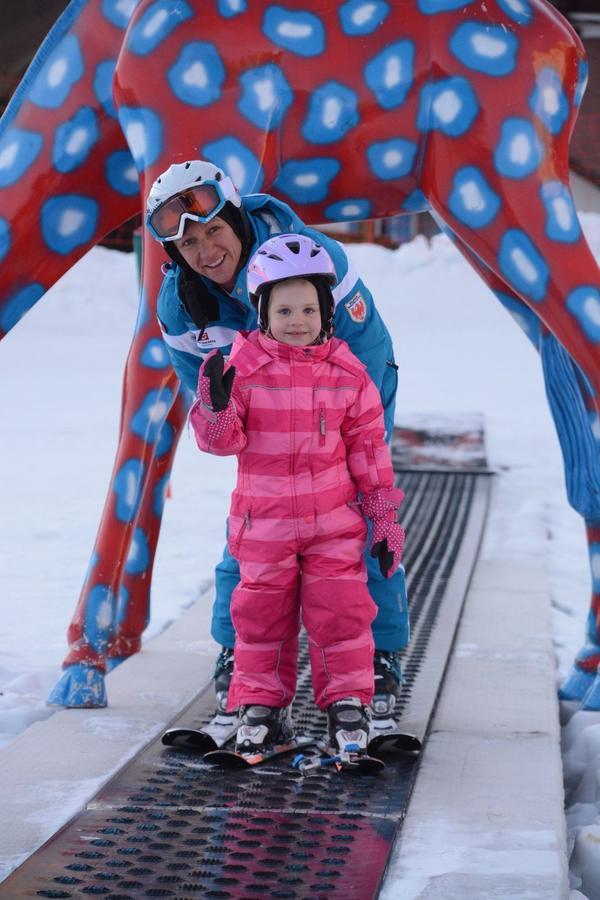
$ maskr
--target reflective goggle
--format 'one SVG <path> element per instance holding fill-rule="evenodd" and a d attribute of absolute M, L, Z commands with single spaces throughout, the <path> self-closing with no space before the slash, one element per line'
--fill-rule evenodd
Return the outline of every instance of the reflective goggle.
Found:
<path fill-rule="evenodd" d="M 211 220 L 223 207 L 229 198 L 237 192 L 227 175 L 222 181 L 206 183 L 191 187 L 168 199 L 150 214 L 147 219 L 147 226 L 158 240 L 163 241 L 177 240 L 182 237 L 187 220 L 197 221 L 203 223 Z"/>

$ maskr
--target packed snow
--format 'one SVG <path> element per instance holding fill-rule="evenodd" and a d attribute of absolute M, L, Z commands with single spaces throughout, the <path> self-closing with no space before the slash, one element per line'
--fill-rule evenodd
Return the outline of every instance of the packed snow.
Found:
<path fill-rule="evenodd" d="M 66 631 L 86 571 L 108 485 L 118 434 L 122 372 L 137 313 L 137 276 L 134 256 L 96 247 L 60 281 L 3 341 L 0 350 L 1 409 L 0 470 L 3 475 L 3 513 L 0 522 L 0 612 L 4 638 L 0 652 L 0 748 L 34 722 L 53 714 L 44 701 L 60 675 Z M 347 251 L 373 293 L 394 339 L 400 378 L 396 419 L 401 424 L 438 418 L 469 422 L 474 414 L 483 413 L 489 463 L 498 470 L 500 502 L 491 509 L 481 554 L 489 559 L 500 549 L 504 558 L 542 561 L 549 574 L 552 588 L 557 656 L 557 682 L 564 676 L 582 640 L 590 590 L 584 527 L 566 502 L 560 452 L 546 402 L 539 359 L 525 336 L 444 236 L 428 241 L 421 236 L 393 251 L 370 245 L 350 245 Z M 235 474 L 235 460 L 200 455 L 186 430 L 178 448 L 155 566 L 151 621 L 145 640 L 157 635 L 205 590 L 223 547 L 225 518 Z M 576 712 L 564 704 L 564 730 L 572 899 L 600 897 L 600 713 Z M 581 221 L 596 255 L 600 259 L 600 215 L 586 214 Z"/>

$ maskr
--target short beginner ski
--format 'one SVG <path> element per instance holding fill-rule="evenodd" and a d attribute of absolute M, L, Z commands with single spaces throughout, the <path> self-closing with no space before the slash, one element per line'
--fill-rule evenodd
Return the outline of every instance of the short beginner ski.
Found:
<path fill-rule="evenodd" d="M 305 735 L 299 735 L 286 742 L 273 745 L 263 751 L 245 754 L 230 750 L 220 748 L 205 754 L 204 759 L 209 762 L 213 762 L 227 768 L 240 769 L 252 767 L 284 754 L 310 745 L 315 743 L 314 739 Z"/>
<path fill-rule="evenodd" d="M 218 712 L 208 724 L 199 729 L 179 727 L 169 729 L 162 735 L 162 743 L 173 748 L 191 751 L 202 755 L 220 748 L 235 736 L 239 725 L 239 719 L 237 714 L 229 715 Z"/>
<path fill-rule="evenodd" d="M 338 772 L 353 771 L 359 774 L 372 774 L 382 771 L 385 767 L 385 763 L 381 760 L 368 754 L 360 749 L 358 744 L 347 744 L 343 751 L 334 748 L 322 741 L 317 741 L 317 747 L 323 756 L 316 755 L 306 756 L 299 754 L 295 757 L 292 763 L 293 767 L 304 773 L 314 769 L 326 767 L 334 767 Z"/>
<path fill-rule="evenodd" d="M 389 718 L 385 719 L 373 719 L 371 723 L 368 746 L 368 751 L 375 755 L 387 753 L 419 753 L 422 748 L 422 742 L 418 736 L 410 732 L 403 731 L 395 720 Z"/>

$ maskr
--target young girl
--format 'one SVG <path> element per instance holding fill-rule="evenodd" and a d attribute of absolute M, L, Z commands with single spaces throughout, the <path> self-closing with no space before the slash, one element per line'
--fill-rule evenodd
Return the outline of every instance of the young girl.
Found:
<path fill-rule="evenodd" d="M 403 493 L 394 487 L 390 454 L 384 438 L 383 413 L 379 394 L 363 366 L 344 342 L 331 336 L 334 305 L 330 285 L 335 282 L 334 266 L 327 252 L 309 236 L 285 234 L 270 238 L 256 252 L 248 265 L 248 291 L 257 311 L 259 330 L 237 334 L 225 373 L 223 356 L 216 350 L 200 370 L 197 398 L 189 416 L 200 449 L 217 455 L 238 455 L 238 478 L 229 516 L 229 547 L 240 564 L 241 580 L 232 597 L 232 615 L 236 633 L 234 671 L 228 701 L 230 711 L 240 707 L 240 724 L 235 749 L 252 753 L 291 737 L 290 705 L 295 694 L 300 616 L 307 631 L 315 702 L 327 712 L 331 745 L 343 749 L 348 742 L 366 749 L 369 731 L 368 705 L 373 695 L 373 643 L 370 626 L 377 609 L 367 590 L 363 553 L 367 537 L 366 516 L 373 524 L 371 552 L 388 578 L 400 562 L 404 534 L 395 517 Z"/>

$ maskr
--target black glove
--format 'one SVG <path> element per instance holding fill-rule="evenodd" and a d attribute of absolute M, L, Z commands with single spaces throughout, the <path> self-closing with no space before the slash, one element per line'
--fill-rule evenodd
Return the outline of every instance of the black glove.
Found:
<path fill-rule="evenodd" d="M 382 540 L 372 545 L 370 556 L 378 559 L 380 570 L 384 577 L 388 577 L 388 573 L 394 566 L 394 553 L 388 549 L 387 537 Z"/>
<path fill-rule="evenodd" d="M 201 374 L 209 380 L 209 386 L 212 409 L 216 412 L 224 410 L 228 405 L 231 395 L 235 373 L 235 367 L 231 366 L 224 375 L 224 357 L 219 349 L 206 360 Z"/>

